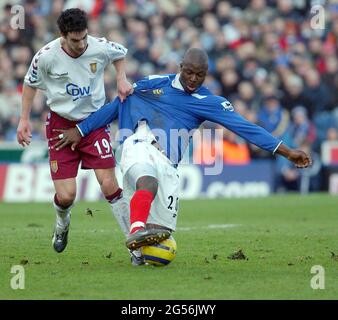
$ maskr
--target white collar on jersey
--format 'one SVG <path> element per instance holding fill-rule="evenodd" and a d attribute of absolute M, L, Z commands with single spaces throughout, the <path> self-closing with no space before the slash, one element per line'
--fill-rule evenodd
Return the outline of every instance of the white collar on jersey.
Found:
<path fill-rule="evenodd" d="M 173 81 L 172 82 L 172 87 L 173 87 L 179 90 L 184 91 L 185 91 L 179 79 L 180 77 L 180 73 L 177 73 Z M 196 97 L 198 98 L 203 97 L 203 98 L 207 96 L 201 96 L 196 92 L 198 91 L 200 87 L 198 88 L 193 92 L 195 93 L 191 93 L 191 95 Z"/>
<path fill-rule="evenodd" d="M 179 82 L 180 73 L 176 74 L 176 75 L 173 81 L 172 82 L 172 87 L 173 87 L 182 91 L 185 91 L 180 81 Z"/>

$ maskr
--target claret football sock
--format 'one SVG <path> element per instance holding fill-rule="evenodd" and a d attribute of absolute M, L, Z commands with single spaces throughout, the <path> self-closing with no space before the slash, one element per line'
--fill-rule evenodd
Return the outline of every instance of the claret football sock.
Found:
<path fill-rule="evenodd" d="M 55 193 L 53 204 L 56 211 L 56 220 L 57 224 L 56 227 L 62 229 L 66 229 L 70 222 L 71 207 L 72 209 L 73 204 L 67 207 L 62 207 L 59 202 Z"/>
<path fill-rule="evenodd" d="M 130 234 L 134 233 L 140 229 L 144 228 L 150 212 L 151 204 L 154 198 L 153 194 L 147 190 L 137 190 L 134 194 L 130 202 Z"/>
<path fill-rule="evenodd" d="M 126 198 L 123 197 L 123 191 L 120 187 L 115 193 L 109 196 L 106 196 L 107 201 L 110 203 L 113 215 L 116 219 L 123 233 L 127 236 L 129 232 L 129 203 Z"/>

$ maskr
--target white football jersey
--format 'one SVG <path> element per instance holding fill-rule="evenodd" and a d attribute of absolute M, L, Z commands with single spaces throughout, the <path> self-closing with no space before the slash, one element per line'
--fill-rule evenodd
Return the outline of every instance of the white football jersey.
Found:
<path fill-rule="evenodd" d="M 88 35 L 88 47 L 82 55 L 76 58 L 72 57 L 65 52 L 61 46 L 61 37 L 45 45 L 34 57 L 24 80 L 25 84 L 45 91 L 47 98 L 47 103 L 51 110 L 63 117 L 70 120 L 81 120 L 87 117 L 101 107 L 105 102 L 104 77 L 104 70 L 106 66 L 114 61 L 124 58 L 127 52 L 126 48 L 120 44 L 108 41 L 104 38 L 96 38 Z"/>

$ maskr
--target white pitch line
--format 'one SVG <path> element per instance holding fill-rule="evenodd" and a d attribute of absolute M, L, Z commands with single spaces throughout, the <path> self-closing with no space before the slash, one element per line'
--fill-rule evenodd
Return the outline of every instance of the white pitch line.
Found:
<path fill-rule="evenodd" d="M 179 227 L 175 230 L 178 231 L 187 231 L 203 229 L 223 229 L 236 227 L 241 225 L 237 224 L 210 224 L 212 225 L 197 227 Z"/>
<path fill-rule="evenodd" d="M 212 224 L 205 226 L 185 227 L 180 227 L 176 228 L 176 231 L 186 231 L 197 230 L 216 229 L 226 229 L 241 226 L 240 224 Z M 99 229 L 93 229 L 88 232 L 95 233 L 111 233 L 111 230 Z M 81 233 L 84 231 L 80 230 L 73 230 L 73 233 Z M 114 229 L 115 232 L 121 229 Z"/>

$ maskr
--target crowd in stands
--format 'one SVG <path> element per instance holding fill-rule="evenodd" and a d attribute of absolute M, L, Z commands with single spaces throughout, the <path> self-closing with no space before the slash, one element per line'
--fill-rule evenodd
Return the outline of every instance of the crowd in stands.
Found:
<path fill-rule="evenodd" d="M 0 141 L 15 141 L 17 125 L 21 107 L 22 81 L 35 52 L 45 44 L 59 36 L 56 20 L 62 10 L 72 7 L 79 7 L 87 11 L 90 17 L 89 34 L 121 43 L 128 48 L 127 77 L 132 82 L 150 74 L 165 73 L 176 73 L 183 54 L 188 47 L 202 47 L 209 53 L 209 73 L 204 84 L 214 93 L 226 97 L 243 116 L 265 128 L 274 135 L 281 138 L 290 146 L 307 150 L 317 156 L 324 140 L 338 140 L 338 0 L 332 0 L 232 0 L 226 1 L 204 0 L 115 0 L 35 0 L 15 1 L 7 0 L 0 3 Z M 251 159 L 271 156 L 253 146 L 245 144 L 241 139 L 224 130 L 222 155 L 225 163 L 247 164 Z M 44 140 L 44 123 L 48 110 L 43 94 L 39 92 L 32 109 L 33 140 Z M 12 7 L 20 3 L 25 11 L 25 29 L 15 29 L 11 27 Z M 107 101 L 116 96 L 116 84 L 112 68 L 105 73 L 105 82 Z M 292 174 L 285 173 L 280 179 L 292 184 Z M 280 163 L 280 173 L 289 172 L 286 163 Z M 201 149 L 202 145 L 194 147 Z"/>

